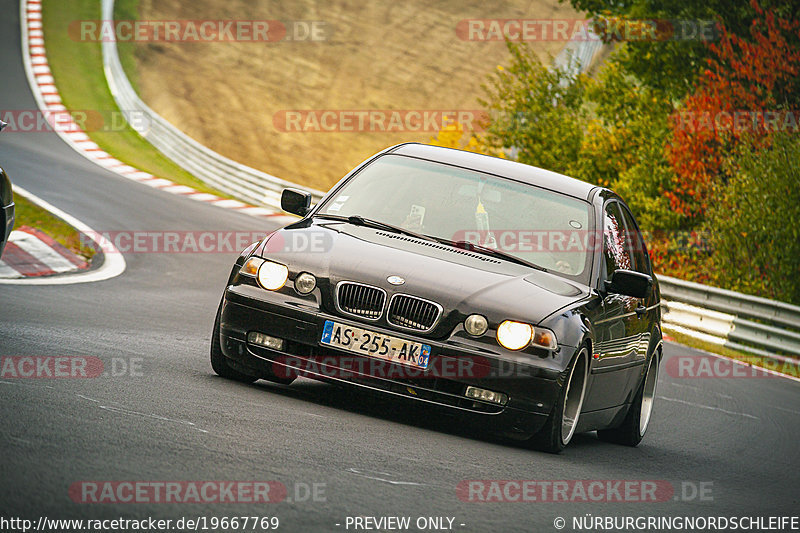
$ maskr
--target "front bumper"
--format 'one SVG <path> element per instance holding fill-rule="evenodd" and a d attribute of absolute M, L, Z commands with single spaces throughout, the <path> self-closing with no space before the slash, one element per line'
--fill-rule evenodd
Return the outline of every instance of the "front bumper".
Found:
<path fill-rule="evenodd" d="M 403 397 L 482 417 L 491 430 L 513 438 L 527 438 L 536 432 L 546 420 L 557 398 L 560 389 L 559 372 L 553 369 L 521 364 L 471 350 L 455 342 L 434 340 L 355 321 L 344 317 L 327 313 L 301 299 L 289 300 L 276 293 L 269 293 L 244 285 L 234 285 L 226 288 L 220 318 L 220 337 L 222 350 L 232 367 L 251 375 L 285 377 L 298 375 Z M 424 371 L 334 348 L 320 343 L 324 324 L 327 319 L 430 345 L 431 352 L 428 370 Z M 508 402 L 504 405 L 467 398 L 465 392 L 469 385 L 507 394 Z M 251 330 L 285 340 L 282 352 L 248 343 L 246 336 Z"/>

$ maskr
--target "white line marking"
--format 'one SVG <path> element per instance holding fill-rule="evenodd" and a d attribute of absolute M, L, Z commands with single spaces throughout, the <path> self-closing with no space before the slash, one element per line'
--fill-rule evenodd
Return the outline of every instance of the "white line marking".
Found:
<path fill-rule="evenodd" d="M 121 414 L 125 414 L 144 417 L 164 421 L 177 423 L 179 424 L 191 426 L 192 428 L 204 433 L 208 433 L 208 431 L 197 427 L 195 423 L 183 420 L 173 419 L 159 415 L 153 414 L 149 414 L 131 410 L 129 409 L 118 407 L 100 405 L 99 408 L 105 410 Z"/>
<path fill-rule="evenodd" d="M 100 403 L 100 401 L 80 394 L 77 394 L 77 396 L 83 399 L 97 403 Z"/>
<path fill-rule="evenodd" d="M 365 471 L 358 470 L 354 468 L 349 468 L 347 471 L 354 474 L 370 479 L 376 480 L 394 485 L 408 485 L 419 486 L 424 485 L 421 483 L 412 482 L 404 481 L 398 481 L 370 475 Z M 388 473 L 376 472 L 370 472 L 383 476 L 389 476 L 392 475 Z"/>
<path fill-rule="evenodd" d="M 728 414 L 733 415 L 745 417 L 753 419 L 760 420 L 760 418 L 755 416 L 744 413 L 731 411 L 716 407 L 708 406 L 678 399 L 661 396 L 657 396 L 658 399 L 684 404 L 704 409 L 718 411 Z"/>
<path fill-rule="evenodd" d="M 666 382 L 666 384 L 672 386 L 680 388 L 686 388 L 699 391 L 706 392 L 710 392 L 721 397 L 725 399 L 734 399 L 734 397 L 730 395 L 715 392 L 699 387 L 671 382 Z"/>

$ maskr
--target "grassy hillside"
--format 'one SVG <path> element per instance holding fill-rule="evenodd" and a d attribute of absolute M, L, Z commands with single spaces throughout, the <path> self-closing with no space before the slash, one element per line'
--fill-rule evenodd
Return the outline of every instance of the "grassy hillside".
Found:
<path fill-rule="evenodd" d="M 283 132 L 272 123 L 275 115 L 286 110 L 431 110 L 476 109 L 486 75 L 507 59 L 504 43 L 462 41 L 455 32 L 459 20 L 479 18 L 515 18 L 560 19 L 578 16 L 567 6 L 552 0 L 507 0 L 488 4 L 478 0 L 431 2 L 417 0 L 398 2 L 223 0 L 138 0 L 139 20 L 201 19 L 278 20 L 282 21 L 311 20 L 324 22 L 327 39 L 321 42 L 139 43 L 129 54 L 135 57 L 137 85 L 144 100 L 159 113 L 198 141 L 229 157 L 277 176 L 325 190 L 350 168 L 381 148 L 403 141 L 428 141 L 433 132 L 390 133 L 382 132 Z M 557 54 L 565 42 L 533 43 L 542 54 Z M 137 0 L 124 0 L 128 6 Z"/>
<path fill-rule="evenodd" d="M 86 42 L 75 39 L 75 34 L 69 31 L 70 25 L 79 20 L 97 20 L 101 18 L 100 3 L 81 0 L 46 0 L 43 4 L 43 20 L 46 49 L 50 66 L 64 104 L 70 109 L 82 111 L 89 110 L 98 112 L 108 120 L 118 109 L 108 88 L 103 71 L 101 46 L 99 42 Z M 101 128 L 87 132 L 93 141 L 120 160 L 137 168 L 168 179 L 194 187 L 204 192 L 216 192 L 182 169 L 158 151 L 131 128 L 127 126 L 123 128 Z M 131 5 L 139 0 L 119 0 L 122 7 L 128 7 L 127 13 L 136 11 Z M 130 59 L 127 64 L 131 68 L 134 64 Z"/>

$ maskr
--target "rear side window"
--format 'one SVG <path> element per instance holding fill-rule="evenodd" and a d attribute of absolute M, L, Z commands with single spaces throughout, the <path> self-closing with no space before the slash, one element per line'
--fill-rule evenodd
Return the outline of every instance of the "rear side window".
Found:
<path fill-rule="evenodd" d="M 625 225 L 617 202 L 609 202 L 604 209 L 603 234 L 604 234 L 603 256 L 605 267 L 606 279 L 610 278 L 614 271 L 620 269 L 633 270 L 633 263 L 630 246 L 627 242 Z"/>
<path fill-rule="evenodd" d="M 641 234 L 638 230 L 632 214 L 626 206 L 618 204 L 621 208 L 621 212 L 627 229 L 626 240 L 630 246 L 634 264 L 634 269 L 639 272 L 647 274 L 651 274 L 650 269 L 650 265 L 645 244 Z"/>

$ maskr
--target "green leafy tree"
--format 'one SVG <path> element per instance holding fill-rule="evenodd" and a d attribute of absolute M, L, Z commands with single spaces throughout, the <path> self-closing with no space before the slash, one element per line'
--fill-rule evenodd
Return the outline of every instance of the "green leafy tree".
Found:
<path fill-rule="evenodd" d="M 665 157 L 663 147 L 670 134 L 668 118 L 674 108 L 672 102 L 664 92 L 643 85 L 633 76 L 626 72 L 623 64 L 615 55 L 606 62 L 596 78 L 587 83 L 586 102 L 592 111 L 588 120 L 577 164 L 576 177 L 610 187 L 623 196 L 637 215 L 640 225 L 647 229 L 670 229 L 678 226 L 678 219 L 671 211 L 662 191 L 672 182 L 672 171 Z"/>
<path fill-rule="evenodd" d="M 619 23 L 599 25 L 599 33 L 608 41 L 624 40 L 626 44 L 619 58 L 626 71 L 634 75 L 645 85 L 665 92 L 675 99 L 679 99 L 692 90 L 698 75 L 706 66 L 706 59 L 710 56 L 704 34 L 714 39 L 719 36 L 719 28 L 711 32 L 707 32 L 706 22 L 713 21 L 724 24 L 728 32 L 749 40 L 751 22 L 757 15 L 755 7 L 745 0 L 671 0 L 667 2 L 654 2 L 650 0 L 568 0 L 574 8 L 593 17 L 604 19 L 654 22 L 656 26 L 655 38 L 626 38 L 624 32 L 618 31 Z M 780 18 L 795 20 L 800 16 L 800 4 L 795 0 L 760 0 L 761 7 Z"/>
<path fill-rule="evenodd" d="M 483 87 L 488 98 L 479 102 L 490 111 L 491 118 L 486 137 L 488 144 L 499 149 L 511 149 L 512 155 L 520 162 L 567 174 L 572 174 L 581 148 L 585 118 L 583 103 L 586 80 L 584 75 L 572 76 L 560 70 L 549 68 L 541 63 L 534 52 L 525 44 L 507 43 L 511 58 L 509 67 L 500 67 Z"/>
<path fill-rule="evenodd" d="M 782 132 L 775 135 L 769 148 L 756 151 L 751 145 L 742 144 L 730 164 L 733 177 L 725 187 L 721 188 L 708 217 L 705 228 L 713 246 L 714 282 L 720 286 L 755 295 L 800 304 L 800 226 L 797 222 L 800 218 L 800 136 L 796 133 Z"/>

